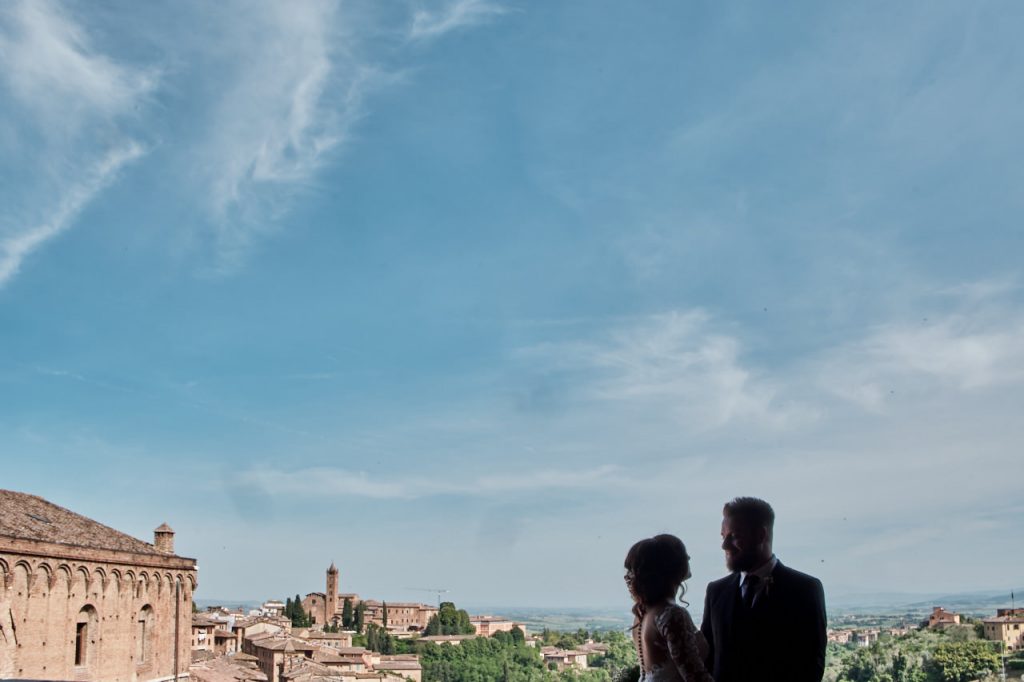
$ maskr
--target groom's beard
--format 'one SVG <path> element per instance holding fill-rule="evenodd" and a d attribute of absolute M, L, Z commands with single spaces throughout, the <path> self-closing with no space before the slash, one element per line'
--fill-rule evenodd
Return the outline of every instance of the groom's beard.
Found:
<path fill-rule="evenodd" d="M 741 571 L 748 572 L 756 567 L 757 557 L 756 553 L 726 552 L 725 559 L 727 569 L 732 572 Z"/>

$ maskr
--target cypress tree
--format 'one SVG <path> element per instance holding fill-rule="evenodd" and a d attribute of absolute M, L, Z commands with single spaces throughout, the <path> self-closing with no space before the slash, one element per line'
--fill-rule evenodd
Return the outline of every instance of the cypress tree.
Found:
<path fill-rule="evenodd" d="M 357 633 L 361 634 L 363 630 L 365 615 L 365 606 L 362 601 L 356 606 L 355 613 L 354 625 Z"/>

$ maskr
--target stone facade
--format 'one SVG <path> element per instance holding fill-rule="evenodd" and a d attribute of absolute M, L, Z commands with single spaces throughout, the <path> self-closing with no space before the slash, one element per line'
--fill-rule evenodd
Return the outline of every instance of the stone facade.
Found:
<path fill-rule="evenodd" d="M 358 595 L 339 595 L 339 572 L 333 561 L 326 572 L 326 592 L 309 592 L 302 601 L 303 610 L 311 617 L 314 624 L 323 625 L 335 624 L 340 622 L 343 605 L 343 598 L 348 597 L 353 606 L 359 601 Z"/>
<path fill-rule="evenodd" d="M 576 650 L 565 650 L 554 647 L 543 647 L 541 651 L 545 664 L 549 666 L 553 666 L 559 671 L 571 668 L 578 670 L 584 670 L 588 668 L 588 663 L 587 652 Z"/>
<path fill-rule="evenodd" d="M 470 616 L 470 624 L 475 628 L 475 634 L 485 637 L 493 636 L 499 632 L 511 632 L 514 628 L 518 627 L 525 635 L 527 631 L 525 625 L 500 617 L 486 615 Z"/>
<path fill-rule="evenodd" d="M 1001 641 L 1004 651 L 1011 652 L 1024 649 L 1024 609 L 998 609 L 996 617 L 983 620 L 984 626 L 985 638 L 994 641 Z"/>
<path fill-rule="evenodd" d="M 386 602 L 387 612 L 387 629 L 394 632 L 413 632 L 425 629 L 430 619 L 438 613 L 438 607 L 420 603 Z M 363 600 L 365 611 L 364 618 L 366 623 L 371 623 L 384 627 L 384 610 L 385 602 L 374 600 Z"/>
<path fill-rule="evenodd" d="M 306 595 L 302 602 L 302 606 L 305 613 L 310 617 L 313 624 L 321 625 L 328 624 L 327 596 L 324 593 L 314 592 Z"/>
<path fill-rule="evenodd" d="M 951 625 L 958 625 L 961 621 L 960 615 L 953 612 L 947 611 L 941 607 L 935 606 L 927 621 L 927 627 L 932 628 L 942 628 Z"/>
<path fill-rule="evenodd" d="M 197 583 L 195 561 L 173 554 L 173 532 L 165 525 L 156 530 L 154 544 L 148 544 L 32 495 L 0 490 L 0 679 L 24 678 L 119 682 L 151 682 L 189 677 L 192 595 Z"/>

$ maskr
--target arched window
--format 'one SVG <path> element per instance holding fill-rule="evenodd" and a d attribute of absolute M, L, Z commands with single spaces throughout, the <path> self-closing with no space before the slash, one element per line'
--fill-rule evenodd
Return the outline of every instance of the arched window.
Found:
<path fill-rule="evenodd" d="M 152 639 L 153 625 L 153 610 L 148 604 L 140 610 L 136 620 L 136 663 L 139 664 L 147 663 L 152 655 L 150 640 Z"/>
<path fill-rule="evenodd" d="M 98 637 L 98 618 L 96 610 L 92 605 L 86 605 L 79 611 L 75 626 L 75 634 L 74 641 L 75 645 L 74 654 L 75 666 L 84 667 L 90 664 Z"/>

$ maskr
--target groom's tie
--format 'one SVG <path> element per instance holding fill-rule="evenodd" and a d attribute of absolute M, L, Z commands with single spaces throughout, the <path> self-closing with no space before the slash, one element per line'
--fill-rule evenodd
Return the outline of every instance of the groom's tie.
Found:
<path fill-rule="evenodd" d="M 760 579 L 758 576 L 747 573 L 741 586 L 741 595 L 744 606 L 748 609 L 752 608 L 758 585 Z"/>

